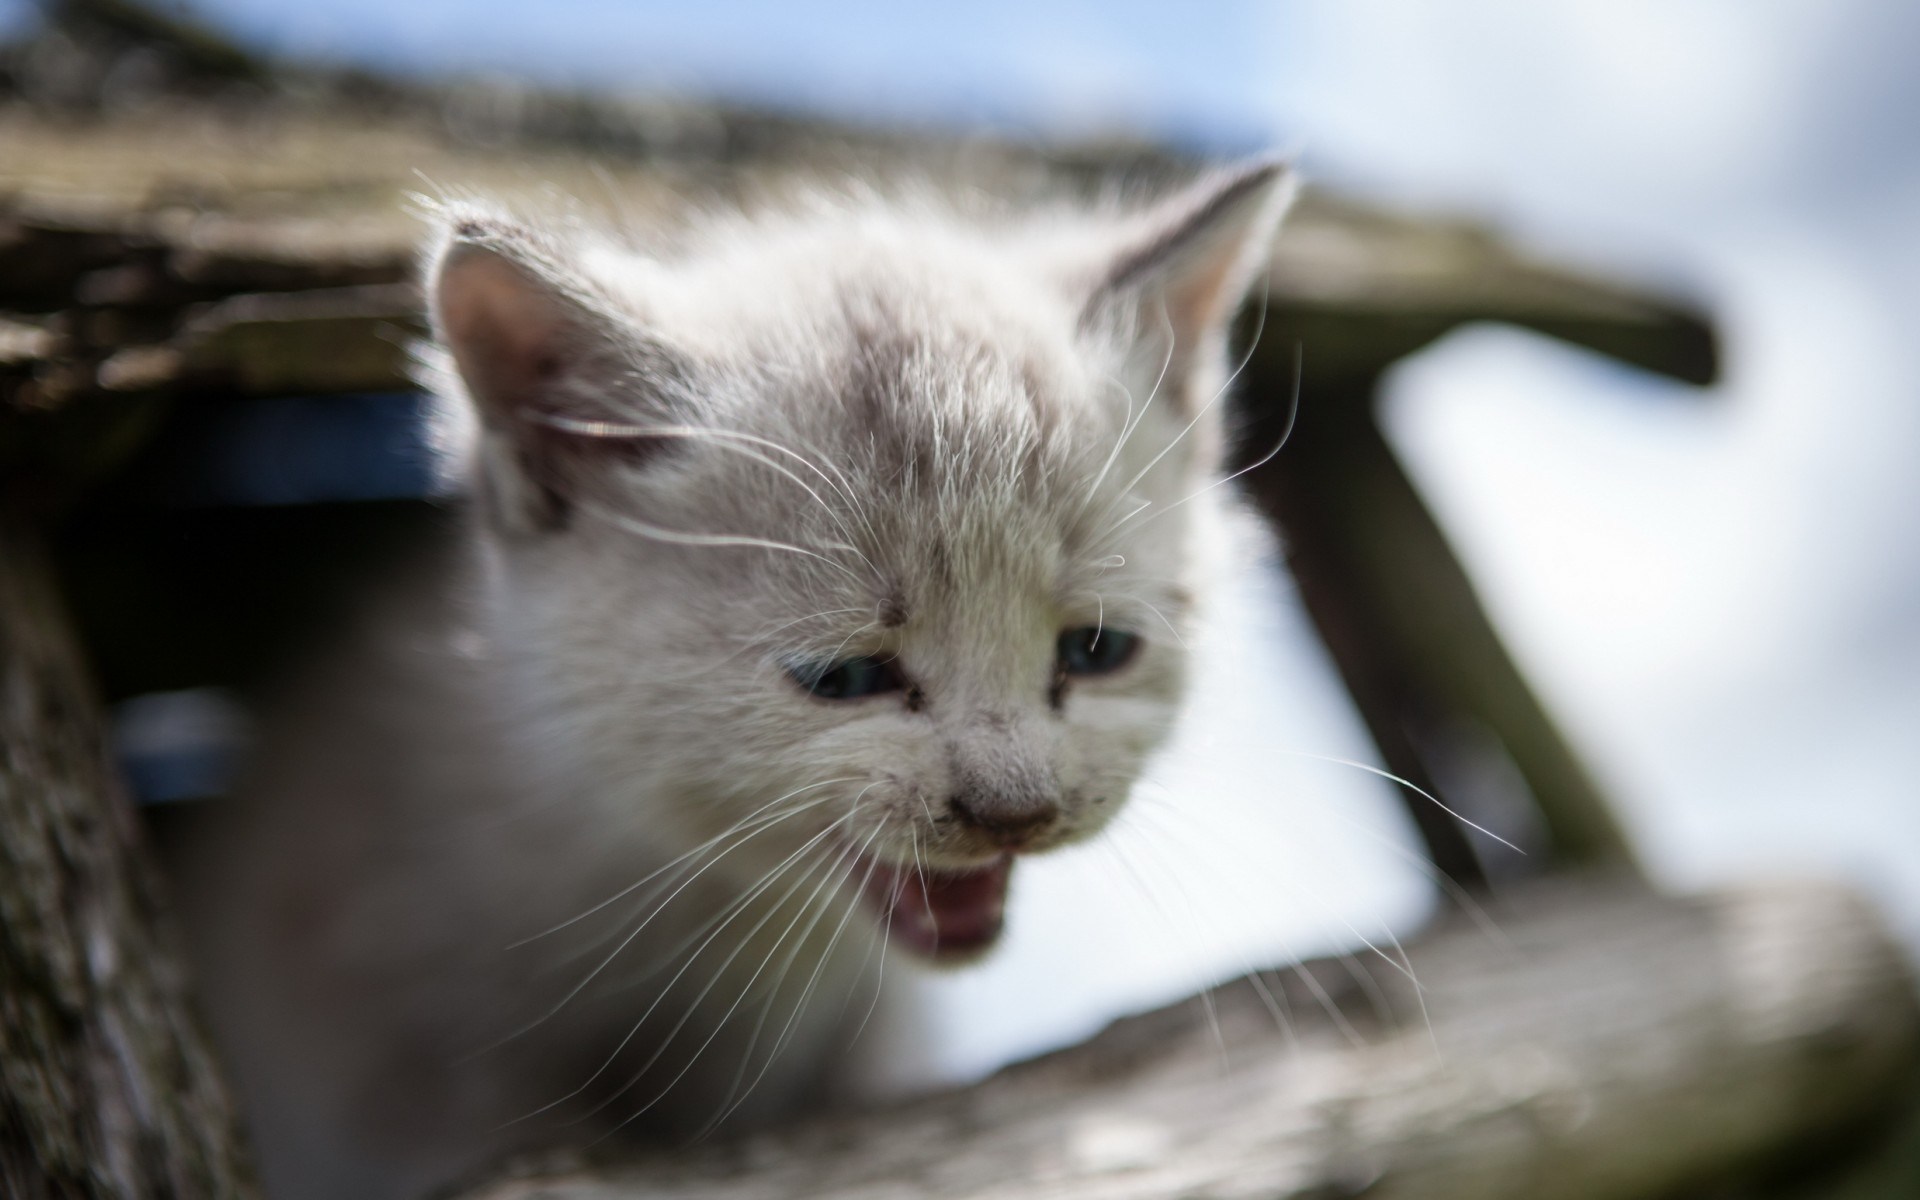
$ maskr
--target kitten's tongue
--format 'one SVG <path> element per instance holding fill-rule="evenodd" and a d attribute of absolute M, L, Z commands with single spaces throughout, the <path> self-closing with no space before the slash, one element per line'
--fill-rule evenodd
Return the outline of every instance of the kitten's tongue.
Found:
<path fill-rule="evenodd" d="M 1011 856 L 1004 856 L 985 866 L 966 870 L 938 870 L 874 863 L 865 886 L 868 899 L 879 908 L 890 929 L 890 936 L 930 959 L 970 953 L 991 944 L 1001 931 L 1005 896 L 1011 868 Z"/>

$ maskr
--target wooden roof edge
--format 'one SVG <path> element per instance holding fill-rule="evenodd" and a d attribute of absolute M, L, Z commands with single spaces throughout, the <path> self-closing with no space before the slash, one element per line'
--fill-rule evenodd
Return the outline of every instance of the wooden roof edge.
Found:
<path fill-rule="evenodd" d="M 1704 304 L 1675 290 L 1611 276 L 1520 248 L 1489 223 L 1443 214 L 1409 214 L 1347 195 L 1309 188 L 1278 241 L 1267 283 L 1269 301 L 1318 316 L 1422 326 L 1420 345 L 1459 325 L 1476 322 L 1507 323 L 1539 332 L 1663 376 L 1699 386 L 1714 383 L 1720 372 L 1719 334 Z"/>
<path fill-rule="evenodd" d="M 258 121 L 262 106 L 296 120 L 383 125 L 420 123 L 437 132 L 436 157 L 451 151 L 478 166 L 482 151 L 569 149 L 578 160 L 741 167 L 833 161 L 849 150 L 857 160 L 911 167 L 990 150 L 988 169 L 1014 175 L 1024 165 L 1083 182 L 1122 170 L 1158 175 L 1176 171 L 1191 158 L 1135 140 L 1030 146 L 1000 135 L 942 134 L 814 119 L 801 114 L 667 96 L 623 96 L 472 78 L 411 79 L 326 63 L 277 59 L 251 51 L 212 27 L 141 0 L 47 0 L 45 28 L 94 48 L 102 90 L 108 63 L 138 47 L 163 53 L 178 69 L 165 73 L 156 95 L 204 115 L 233 108 L 231 93 L 205 86 L 243 80 L 263 91 L 246 108 L 246 121 Z M 1269 288 L 1272 300 L 1362 319 L 1419 320 L 1437 328 L 1486 319 L 1531 328 L 1672 378 L 1704 384 L 1719 374 L 1717 337 L 1702 307 L 1643 284 L 1610 280 L 1518 249 L 1487 223 L 1392 209 L 1328 190 L 1308 188 L 1279 242 Z M 411 251 L 393 242 L 411 233 L 402 222 L 382 221 L 376 200 L 361 214 L 371 225 L 356 248 L 361 258 L 407 265 Z M 229 222 L 224 239 L 261 248 L 290 243 L 322 261 L 354 252 L 355 238 L 276 237 L 277 229 L 248 239 L 245 221 Z M 180 184 L 170 161 L 146 191 L 163 194 Z M 410 176 L 389 182 L 394 192 L 421 186 Z M 32 33 L 10 53 L 32 53 Z M 370 282 L 365 270 L 337 282 Z M 74 104 L 70 98 L 42 97 L 41 103 Z M 253 216 L 257 229 L 272 222 L 269 214 Z M 60 204 L 78 207 L 85 197 L 68 196 Z M 86 214 L 96 229 L 107 211 Z M 463 127 L 473 144 L 454 145 Z M 58 222 L 43 206 L 36 218 Z M 213 232 L 200 222 L 202 244 Z"/>

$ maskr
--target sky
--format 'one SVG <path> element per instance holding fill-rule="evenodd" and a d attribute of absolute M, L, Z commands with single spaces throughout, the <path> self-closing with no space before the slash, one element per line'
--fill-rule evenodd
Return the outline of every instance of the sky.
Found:
<path fill-rule="evenodd" d="M 864 120 L 1080 134 L 1127 128 L 1224 156 L 1270 145 L 1298 150 L 1310 177 L 1399 205 L 1486 217 L 1515 240 L 1601 271 L 1674 287 L 1709 306 L 1726 337 L 1725 380 L 1704 391 L 1654 380 L 1512 329 L 1467 329 L 1404 364 L 1389 381 L 1386 409 L 1391 436 L 1462 554 L 1510 646 L 1612 794 L 1658 878 L 1695 887 L 1772 872 L 1841 874 L 1868 889 L 1920 945 L 1920 470 L 1920 138 L 1911 115 L 1920 111 L 1920 8 L 1893 0 L 1226 0 L 1222 2 L 986 0 L 972 5 L 554 0 L 538 6 L 420 0 L 192 0 L 189 7 L 267 49 L 412 70 L 493 72 L 630 92 L 689 89 Z M 1086 1033 L 1110 1016 L 1277 959 L 1367 943 L 1418 922 L 1428 896 L 1386 789 L 1332 760 L 1366 757 L 1366 743 L 1285 585 L 1249 550 L 1204 644 L 1196 709 L 1110 844 L 1021 867 L 1009 944 L 987 967 L 925 985 L 945 1035 L 923 1073 L 953 1076 Z M 0 30 L 20 12 L 21 0 L 0 0 Z"/>
<path fill-rule="evenodd" d="M 1521 238 L 1606 269 L 1672 280 L 1706 302 L 1726 337 L 1726 379 L 1706 393 L 1631 376 L 1550 342 L 1504 330 L 1469 330 L 1406 364 L 1389 386 L 1388 411 L 1397 444 L 1459 545 L 1516 652 L 1606 779 L 1660 876 L 1694 886 L 1769 871 L 1838 871 L 1874 891 L 1917 945 L 1920 938 L 1920 477 L 1911 468 L 1920 440 L 1920 138 L 1911 121 L 1920 93 L 1906 53 L 1920 42 L 1920 10 L 1892 3 L 1574 2 L 1540 6 L 1469 0 L 1418 9 L 1368 1 L 1317 6 L 1323 21 L 1284 102 L 1333 176 L 1369 191 L 1491 214 Z"/>

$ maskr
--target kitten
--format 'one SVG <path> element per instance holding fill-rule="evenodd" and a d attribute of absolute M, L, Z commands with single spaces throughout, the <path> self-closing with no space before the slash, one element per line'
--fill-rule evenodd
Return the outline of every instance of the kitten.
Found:
<path fill-rule="evenodd" d="M 1146 211 L 968 219 L 929 203 L 819 202 L 784 215 L 718 218 L 651 253 L 575 227 L 540 228 L 465 206 L 447 211 L 428 273 L 447 406 L 466 421 L 464 530 L 279 724 L 240 813 L 185 873 L 211 1010 L 243 1088 L 271 1191 L 279 1197 L 410 1196 L 510 1151 L 591 1143 L 614 1131 L 682 1134 L 780 1116 L 820 1102 L 878 997 L 887 957 L 959 965 L 991 949 L 1017 859 L 1094 835 L 1113 815 L 1175 717 L 1219 445 L 1225 330 L 1292 190 L 1282 168 L 1264 163 L 1214 175 Z"/>

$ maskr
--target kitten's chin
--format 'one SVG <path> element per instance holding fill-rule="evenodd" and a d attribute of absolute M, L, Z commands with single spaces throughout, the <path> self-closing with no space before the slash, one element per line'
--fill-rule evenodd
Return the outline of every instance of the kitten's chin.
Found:
<path fill-rule="evenodd" d="M 960 965 L 979 958 L 995 944 L 1001 931 L 1012 856 L 1003 855 L 982 866 L 969 869 L 931 869 L 871 860 L 858 868 L 865 873 L 865 900 L 876 907 L 887 929 L 890 943 L 938 965 Z"/>

